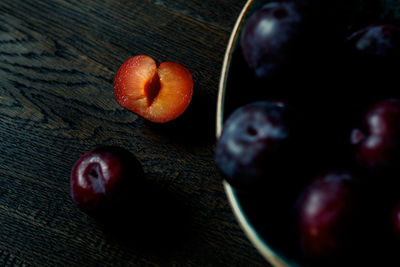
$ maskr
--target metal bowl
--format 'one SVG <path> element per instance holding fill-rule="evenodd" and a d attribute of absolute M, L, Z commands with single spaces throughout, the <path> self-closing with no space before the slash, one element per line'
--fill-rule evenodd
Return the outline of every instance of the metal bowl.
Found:
<path fill-rule="evenodd" d="M 253 245 L 263 257 L 276 267 L 283 267 L 292 266 L 281 256 L 276 253 L 265 241 L 257 231 L 246 215 L 246 213 L 241 204 L 236 191 L 228 182 L 223 181 L 223 185 L 229 202 L 235 216 L 238 221 L 240 226 Z M 240 32 L 247 17 L 259 6 L 261 1 L 251 0 L 247 1 L 240 14 L 235 24 L 231 35 L 228 44 L 224 58 L 221 77 L 220 80 L 217 106 L 216 129 L 217 138 L 219 137 L 222 131 L 224 119 L 226 88 L 227 81 L 229 77 L 229 71 L 234 50 L 236 49 Z"/>

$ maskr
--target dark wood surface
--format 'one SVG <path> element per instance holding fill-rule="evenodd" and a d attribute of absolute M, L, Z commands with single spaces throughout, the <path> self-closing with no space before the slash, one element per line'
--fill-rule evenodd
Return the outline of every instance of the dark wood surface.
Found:
<path fill-rule="evenodd" d="M 223 57 L 232 27 L 245 1 L 168 0 L 119 1 L 113 0 L 0 0 L 0 266 L 171 266 L 270 266 L 251 245 L 239 227 L 228 204 L 213 158 L 215 139 L 215 113 L 218 84 Z M 69 176 L 72 165 L 83 153 L 99 145 L 116 145 L 124 147 L 136 155 L 159 196 L 152 203 L 156 214 L 148 224 L 125 235 L 106 227 L 102 223 L 83 213 L 73 204 L 69 194 Z M 158 61 L 176 61 L 190 69 L 194 78 L 194 96 L 189 108 L 178 120 L 162 125 L 150 123 L 119 106 L 114 99 L 112 83 L 115 72 L 126 59 L 136 54 L 149 54 Z M 138 215 L 134 210 L 127 210 L 133 216 Z"/>

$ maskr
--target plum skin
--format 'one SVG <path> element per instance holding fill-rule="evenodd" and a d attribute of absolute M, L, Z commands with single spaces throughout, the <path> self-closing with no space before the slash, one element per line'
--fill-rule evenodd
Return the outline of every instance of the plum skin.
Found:
<path fill-rule="evenodd" d="M 279 173 L 283 173 L 283 163 L 287 163 L 285 157 L 291 153 L 286 153 L 290 146 L 291 134 L 291 125 L 290 112 L 284 104 L 275 102 L 260 101 L 248 104 L 237 109 L 232 113 L 226 121 L 222 132 L 216 146 L 215 155 L 215 162 L 227 181 L 234 186 L 245 190 L 254 187 L 274 178 Z"/>
<path fill-rule="evenodd" d="M 301 248 L 303 253 L 306 258 L 316 261 L 322 261 L 345 258 L 357 248 L 356 244 L 360 235 L 361 202 L 360 186 L 358 182 L 350 173 L 344 172 L 331 172 L 326 174 L 309 185 L 301 195 L 296 206 L 296 212 Z"/>
<path fill-rule="evenodd" d="M 296 5 L 292 2 L 270 2 L 265 5 L 250 17 L 244 26 L 240 40 L 240 42 L 244 57 L 250 68 L 254 70 L 256 78 L 267 78 L 275 73 L 281 67 L 289 64 L 295 51 L 299 43 L 294 47 L 293 44 L 298 37 L 300 25 L 303 19 L 297 10 Z"/>
<path fill-rule="evenodd" d="M 396 57 L 400 57 L 400 28 L 394 25 L 388 24 L 377 24 L 368 26 L 360 30 L 355 32 L 346 39 L 353 47 L 353 49 L 362 54 L 375 56 L 388 57 L 392 56 Z"/>
<path fill-rule="evenodd" d="M 132 193 L 133 195 L 143 181 L 144 173 L 140 163 L 134 155 L 127 150 L 123 148 L 115 146 L 102 146 L 93 149 L 83 155 L 77 160 L 72 169 L 70 179 L 70 194 L 75 204 L 83 211 L 90 214 L 97 214 L 103 212 L 107 212 L 112 209 L 124 204 L 123 202 L 128 200 Z"/>
<path fill-rule="evenodd" d="M 361 166 L 368 170 L 373 172 L 385 170 L 387 171 L 399 168 L 400 158 L 399 160 L 400 150 L 400 101 L 397 99 L 386 99 L 376 103 L 366 114 L 365 119 L 365 129 L 354 129 L 351 137 L 351 141 L 355 148 L 356 159 Z"/>

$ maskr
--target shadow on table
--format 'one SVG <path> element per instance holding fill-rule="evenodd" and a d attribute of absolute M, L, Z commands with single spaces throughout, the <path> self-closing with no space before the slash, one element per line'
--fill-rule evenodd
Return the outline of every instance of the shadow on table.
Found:
<path fill-rule="evenodd" d="M 206 95 L 202 95 L 200 91 L 193 95 L 192 101 L 184 113 L 176 119 L 166 123 L 160 124 L 148 122 L 149 128 L 154 131 L 167 137 L 171 141 L 180 144 L 190 144 L 194 145 L 215 142 L 215 129 L 216 107 L 216 100 L 211 97 Z"/>
<path fill-rule="evenodd" d="M 160 256 L 167 255 L 183 246 L 184 244 L 188 244 L 188 240 L 192 237 L 190 230 L 191 226 L 191 216 L 188 208 L 171 193 L 151 182 L 147 182 L 140 192 L 136 192 L 132 198 L 120 208 L 112 211 L 107 217 L 97 218 L 100 225 L 103 229 L 106 237 L 109 241 L 125 247 L 131 248 L 138 252 L 156 254 Z"/>

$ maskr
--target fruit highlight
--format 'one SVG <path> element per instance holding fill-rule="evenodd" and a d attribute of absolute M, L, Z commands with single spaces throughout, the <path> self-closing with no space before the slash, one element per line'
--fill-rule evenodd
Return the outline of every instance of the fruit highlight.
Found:
<path fill-rule="evenodd" d="M 128 199 L 140 188 L 143 180 L 144 173 L 140 163 L 133 154 L 123 148 L 114 146 L 98 147 L 82 155 L 74 165 L 71 172 L 70 181 L 70 190 L 71 196 L 76 205 L 83 211 L 89 213 L 94 214 L 108 211 L 120 205 Z"/>

